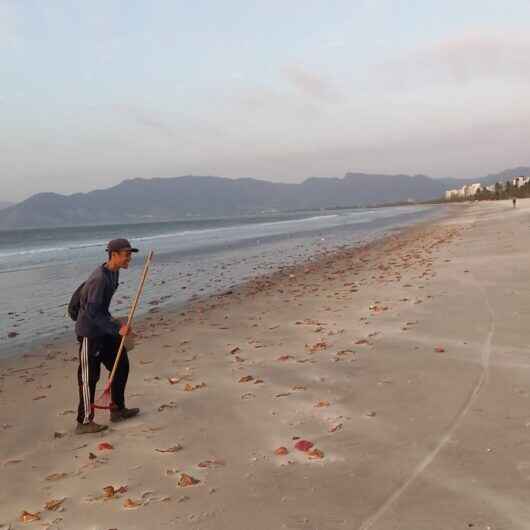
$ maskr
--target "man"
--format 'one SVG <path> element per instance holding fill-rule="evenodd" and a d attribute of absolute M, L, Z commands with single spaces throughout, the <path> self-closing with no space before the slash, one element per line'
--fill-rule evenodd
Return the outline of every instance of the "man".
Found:
<path fill-rule="evenodd" d="M 80 345 L 79 354 L 80 362 L 78 370 L 79 402 L 76 433 L 80 434 L 95 433 L 105 430 L 108 426 L 95 423 L 93 407 L 96 386 L 100 376 L 101 363 L 111 372 L 122 337 L 131 333 L 132 329 L 125 324 L 113 319 L 109 311 L 109 306 L 119 283 L 119 269 L 128 269 L 133 253 L 139 252 L 125 239 L 114 239 L 107 244 L 108 260 L 94 271 L 84 285 L 81 292 L 79 313 L 76 323 L 75 329 Z M 118 422 L 135 416 L 140 412 L 138 408 L 129 409 L 125 407 L 124 393 L 128 377 L 129 365 L 127 353 L 124 348 L 111 387 L 111 421 Z"/>

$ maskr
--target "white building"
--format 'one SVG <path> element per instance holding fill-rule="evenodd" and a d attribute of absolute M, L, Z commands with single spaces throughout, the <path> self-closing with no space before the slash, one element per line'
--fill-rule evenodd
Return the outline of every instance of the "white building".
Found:
<path fill-rule="evenodd" d="M 458 196 L 459 190 L 455 189 L 451 189 L 453 190 L 447 190 L 445 193 L 445 199 L 448 200 L 456 199 Z"/>
<path fill-rule="evenodd" d="M 466 197 L 471 197 L 475 196 L 478 192 L 480 192 L 483 187 L 481 183 L 475 183 L 467 186 L 467 190 Z"/>
<path fill-rule="evenodd" d="M 465 199 L 474 197 L 477 193 L 483 189 L 483 186 L 479 183 L 473 183 L 475 184 L 465 185 L 462 188 L 449 190 L 445 192 L 445 197 L 447 200 L 458 199 Z"/>
<path fill-rule="evenodd" d="M 530 181 L 530 177 L 528 176 L 517 176 L 512 179 L 512 186 L 518 188 L 523 186 L 529 183 Z"/>

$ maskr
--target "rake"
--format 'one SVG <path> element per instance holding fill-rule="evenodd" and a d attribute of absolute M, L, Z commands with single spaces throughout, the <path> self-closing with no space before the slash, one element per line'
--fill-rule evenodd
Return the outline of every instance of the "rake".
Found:
<path fill-rule="evenodd" d="M 116 370 L 125 345 L 126 336 L 122 336 L 114 364 L 102 394 L 97 398 L 92 406 L 93 409 L 112 409 L 111 387 Z M 149 267 L 155 252 L 150 251 L 146 258 L 144 267 L 136 294 L 130 309 L 127 322 L 127 326 L 130 326 L 131 324 L 141 296 L 147 275 Z"/>

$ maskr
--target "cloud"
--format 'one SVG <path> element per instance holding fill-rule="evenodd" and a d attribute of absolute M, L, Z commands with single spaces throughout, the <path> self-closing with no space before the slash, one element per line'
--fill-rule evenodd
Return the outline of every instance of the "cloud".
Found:
<path fill-rule="evenodd" d="M 156 130 L 158 132 L 164 135 L 172 137 L 175 135 L 175 130 L 155 113 L 139 107 L 125 104 L 112 104 L 111 106 L 112 110 L 116 111 L 134 120 L 138 125 Z"/>
<path fill-rule="evenodd" d="M 375 71 L 394 86 L 405 88 L 437 84 L 450 84 L 463 85 L 483 81 L 505 81 L 514 80 L 530 82 L 530 35 L 514 32 L 473 31 L 439 41 L 418 49 L 406 55 L 378 66 Z"/>
<path fill-rule="evenodd" d="M 344 41 L 342 40 L 330 40 L 325 43 L 325 46 L 329 48 L 344 48 L 346 45 Z"/>
<path fill-rule="evenodd" d="M 19 42 L 20 38 L 19 31 L 20 33 L 20 24 L 21 22 L 19 13 L 14 2 L 6 1 L 0 1 L 0 48 L 11 48 Z"/>
<path fill-rule="evenodd" d="M 253 124 L 253 130 L 273 126 L 276 131 L 279 123 L 284 126 L 284 135 L 289 127 L 297 123 L 306 123 L 322 117 L 322 107 L 312 99 L 307 101 L 289 92 L 283 92 L 263 87 L 251 87 L 238 92 L 232 99 L 233 111 L 229 116 L 223 116 L 227 127 L 232 121 L 246 120 L 250 117 L 259 118 L 259 122 Z"/>
<path fill-rule="evenodd" d="M 321 75 L 317 73 L 310 71 L 299 65 L 290 65 L 283 68 L 283 74 L 292 85 L 302 94 L 326 102 L 334 102 L 340 99 L 340 95 L 330 82 Z"/>

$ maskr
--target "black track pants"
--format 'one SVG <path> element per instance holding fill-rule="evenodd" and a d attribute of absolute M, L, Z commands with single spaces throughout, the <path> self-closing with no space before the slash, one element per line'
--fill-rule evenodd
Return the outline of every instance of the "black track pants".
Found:
<path fill-rule="evenodd" d="M 96 386 L 100 376 L 100 368 L 102 363 L 110 373 L 113 367 L 120 344 L 121 338 L 108 335 L 96 338 L 78 337 L 80 343 L 79 352 L 78 382 L 79 386 L 79 403 L 77 421 L 81 423 L 88 423 L 93 420 L 94 414 L 92 406 L 95 399 Z M 121 409 L 125 407 L 124 394 L 129 372 L 129 363 L 127 353 L 124 347 L 111 387 L 112 407 Z"/>

